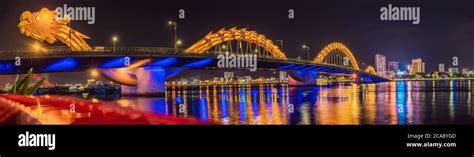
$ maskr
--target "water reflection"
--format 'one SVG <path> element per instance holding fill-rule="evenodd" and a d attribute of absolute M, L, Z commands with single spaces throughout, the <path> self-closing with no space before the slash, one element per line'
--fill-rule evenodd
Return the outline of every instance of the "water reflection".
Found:
<path fill-rule="evenodd" d="M 123 98 L 116 101 L 119 105 L 139 110 L 148 111 L 156 113 L 184 117 L 192 117 L 219 124 L 392 124 L 396 125 L 415 124 L 474 124 L 472 114 L 471 81 L 444 81 L 390 82 L 378 84 L 365 84 L 361 85 L 351 84 L 336 84 L 328 86 L 312 87 L 289 87 L 285 85 L 262 85 L 258 86 L 238 85 L 204 86 L 182 89 L 182 87 L 167 91 L 165 98 Z"/>

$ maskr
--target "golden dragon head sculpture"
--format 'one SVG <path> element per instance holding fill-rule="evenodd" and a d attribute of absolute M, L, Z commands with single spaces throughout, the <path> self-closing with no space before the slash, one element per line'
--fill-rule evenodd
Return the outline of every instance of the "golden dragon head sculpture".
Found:
<path fill-rule="evenodd" d="M 68 26 L 70 19 L 68 18 L 58 18 L 56 10 L 50 10 L 46 8 L 42 8 L 39 12 L 34 12 L 26 11 L 21 14 L 20 21 L 18 27 L 21 33 L 25 35 L 41 42 L 46 41 L 51 44 L 58 40 L 66 45 L 72 49 L 72 51 L 91 51 L 92 49 L 85 41 L 85 39 L 90 39 L 89 37 L 75 30 Z"/>

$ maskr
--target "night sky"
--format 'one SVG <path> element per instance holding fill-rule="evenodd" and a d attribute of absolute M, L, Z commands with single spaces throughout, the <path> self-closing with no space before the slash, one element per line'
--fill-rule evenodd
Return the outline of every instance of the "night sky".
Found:
<path fill-rule="evenodd" d="M 71 6 L 96 8 L 96 23 L 89 26 L 86 21 L 73 21 L 72 27 L 91 37 L 87 42 L 91 45 L 98 46 L 111 46 L 111 36 L 116 35 L 120 37 L 119 46 L 139 46 L 172 47 L 173 37 L 173 30 L 166 24 L 169 19 L 178 20 L 178 37 L 184 41 L 183 47 L 189 46 L 211 31 L 226 27 L 249 27 L 273 40 L 284 40 L 284 51 L 288 57 L 295 58 L 299 56 L 306 57 L 306 52 L 300 47 L 304 43 L 308 43 L 312 50 L 311 59 L 327 44 L 334 41 L 342 41 L 355 53 L 357 60 L 374 65 L 374 55 L 378 53 L 386 55 L 388 61 L 399 61 L 401 68 L 405 68 L 412 58 L 421 57 L 426 63 L 427 71 L 437 70 L 438 63 L 450 64 L 452 56 L 457 55 L 460 59 L 460 66 L 474 68 L 474 32 L 474 0 L 444 0 L 440 1 L 426 0 L 372 0 L 356 1 L 342 0 L 312 1 L 290 0 L 283 1 L 269 0 L 212 1 L 208 0 L 191 1 L 177 0 L 168 1 L 156 0 L 74 0 L 70 1 L 50 0 L 1 0 L 0 5 L 0 49 L 24 47 L 33 41 L 20 33 L 17 27 L 20 15 L 24 10 L 37 11 L 44 7 L 53 9 L 64 4 Z M 413 25 L 411 21 L 380 21 L 380 7 L 388 7 L 388 3 L 401 7 L 407 6 L 414 7 L 421 7 L 421 24 Z M 186 9 L 185 19 L 178 19 L 178 9 Z M 295 19 L 288 19 L 288 9 L 295 9 Z M 63 45 L 58 42 L 53 45 Z"/>

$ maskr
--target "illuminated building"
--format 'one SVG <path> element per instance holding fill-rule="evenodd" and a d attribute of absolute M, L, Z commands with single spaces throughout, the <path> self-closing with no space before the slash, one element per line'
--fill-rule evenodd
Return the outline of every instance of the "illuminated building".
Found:
<path fill-rule="evenodd" d="M 395 72 L 397 72 L 399 69 L 399 63 L 395 61 L 391 62 L 386 63 L 388 64 L 388 71 Z"/>
<path fill-rule="evenodd" d="M 468 68 L 463 68 L 462 70 L 462 74 L 469 74 L 470 72 Z"/>
<path fill-rule="evenodd" d="M 418 59 L 412 59 L 412 63 L 410 67 L 410 73 L 411 75 L 419 73 L 425 73 L 425 64 L 422 60 L 421 58 L 416 58 Z"/>
<path fill-rule="evenodd" d="M 459 72 L 458 68 L 450 68 L 448 69 L 449 73 L 451 73 L 458 74 Z"/>
<path fill-rule="evenodd" d="M 399 70 L 399 63 L 395 61 L 391 61 L 393 62 L 389 62 L 387 63 L 388 67 L 388 72 L 390 76 L 394 76 Z"/>
<path fill-rule="evenodd" d="M 386 72 L 386 57 L 384 55 L 376 54 L 375 57 L 375 61 L 376 71 L 378 75 L 383 76 Z"/>
<path fill-rule="evenodd" d="M 439 72 L 445 72 L 445 66 L 442 62 L 440 65 L 439 63 Z"/>

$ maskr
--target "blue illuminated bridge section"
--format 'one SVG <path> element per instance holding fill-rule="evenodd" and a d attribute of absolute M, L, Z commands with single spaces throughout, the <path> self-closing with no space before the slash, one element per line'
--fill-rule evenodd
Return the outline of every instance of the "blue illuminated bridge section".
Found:
<path fill-rule="evenodd" d="M 176 52 L 171 48 L 144 48 L 137 47 L 133 48 L 118 48 L 114 51 L 109 49 L 98 50 L 83 52 L 73 52 L 65 48 L 55 48 L 53 52 L 50 48 L 47 52 L 34 52 L 30 50 L 6 50 L 0 51 L 0 75 L 19 74 L 25 73 L 32 67 L 35 73 L 70 72 L 79 71 L 86 71 L 92 69 L 106 69 L 123 68 L 140 60 L 149 59 L 152 61 L 148 64 L 144 65 L 145 68 L 164 68 L 173 70 L 200 69 L 216 70 L 221 68 L 217 68 L 217 55 L 207 54 L 188 54 L 181 51 Z M 271 57 L 259 56 L 257 64 L 258 70 L 281 71 L 314 71 L 322 73 L 357 75 L 360 77 L 369 77 L 375 82 L 384 82 L 389 80 L 379 76 L 366 73 L 362 71 L 344 67 L 331 65 L 319 64 L 304 60 L 291 59 L 287 60 L 279 60 Z M 243 69 L 224 69 L 227 70 L 245 70 Z"/>

